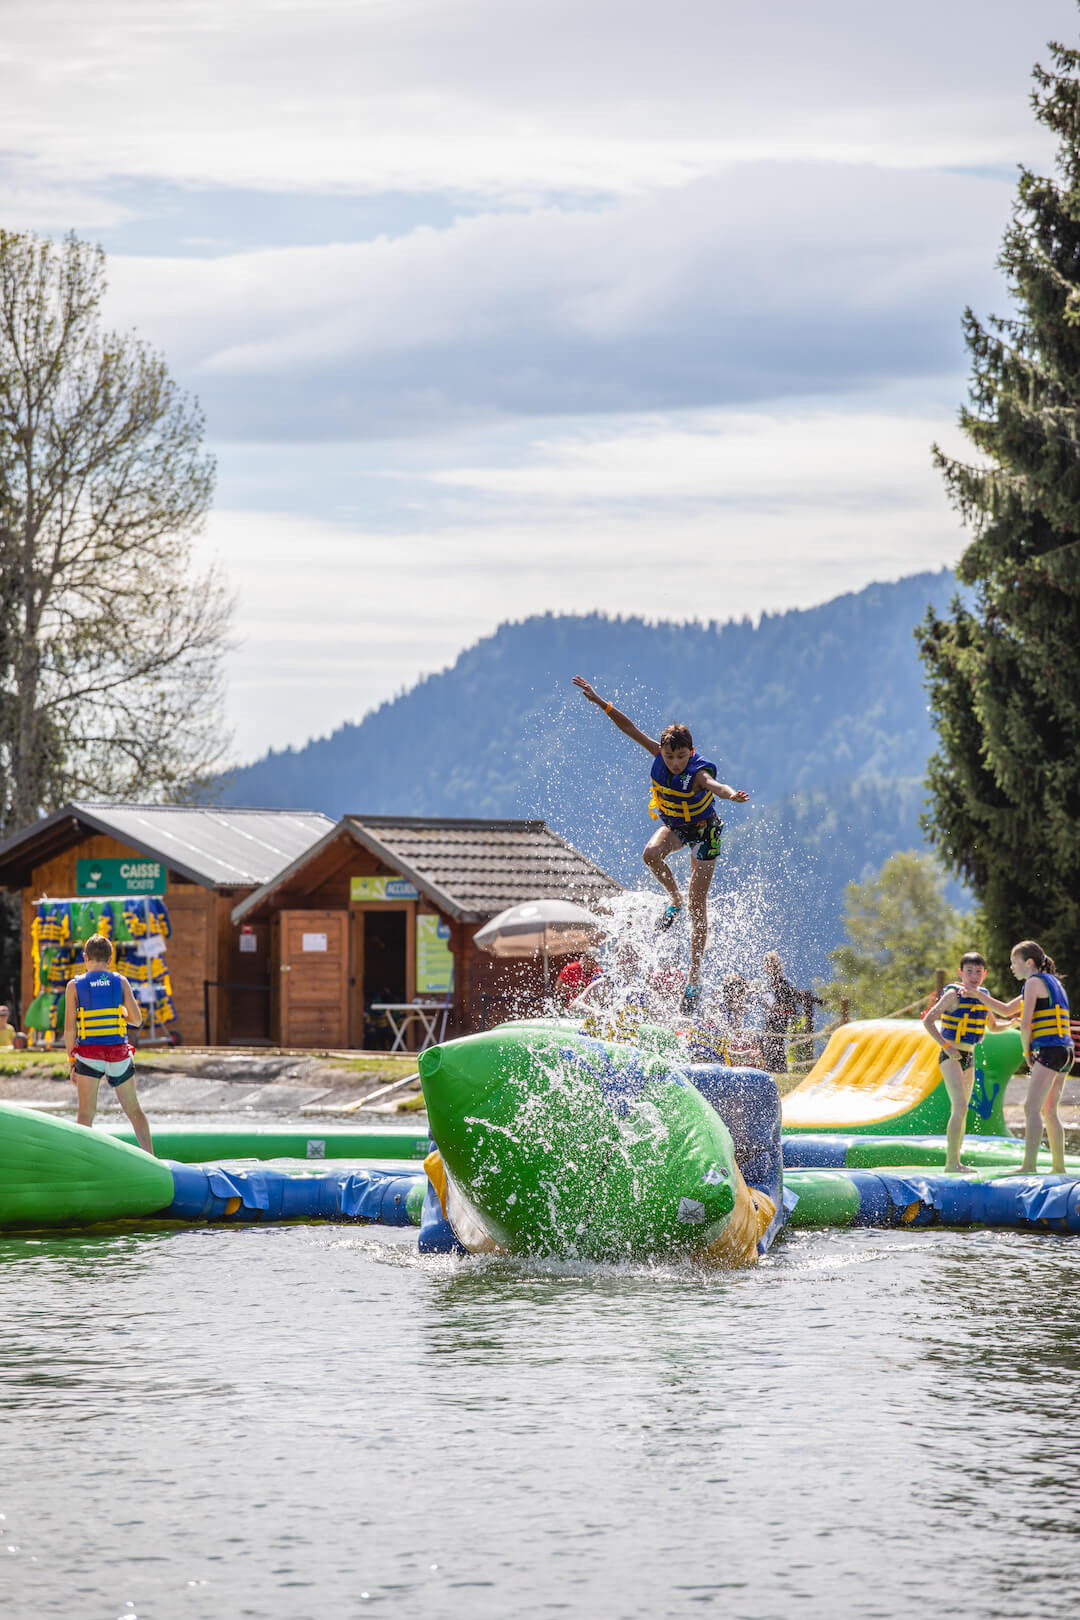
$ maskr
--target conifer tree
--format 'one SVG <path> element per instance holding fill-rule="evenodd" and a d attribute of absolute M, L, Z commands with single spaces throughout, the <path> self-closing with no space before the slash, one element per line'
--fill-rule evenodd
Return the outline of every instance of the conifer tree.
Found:
<path fill-rule="evenodd" d="M 927 775 L 932 797 L 925 827 L 945 863 L 970 883 L 979 901 L 995 977 L 1004 992 L 1009 945 L 1026 936 L 1038 939 L 1064 969 L 1080 970 L 1080 51 L 1051 44 L 1052 69 L 1035 68 L 1032 101 L 1037 118 L 1059 137 L 1055 173 L 1044 178 L 1022 168 L 1012 222 L 998 260 L 1009 281 L 1014 313 L 982 324 L 968 308 L 963 325 L 972 364 L 969 405 L 961 413 L 961 424 L 979 456 L 973 463 L 950 459 L 934 446 L 951 497 L 973 534 L 956 572 L 974 590 L 971 606 L 955 601 L 947 618 L 930 613 L 918 630 L 939 741 Z"/>

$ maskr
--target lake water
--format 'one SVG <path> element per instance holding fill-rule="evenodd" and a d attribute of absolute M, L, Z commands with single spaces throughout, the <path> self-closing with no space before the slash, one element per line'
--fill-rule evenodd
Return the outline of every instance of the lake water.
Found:
<path fill-rule="evenodd" d="M 0 1241 L 0 1605 L 15 1620 L 346 1620 L 373 1613 L 410 1617 L 750 1617 L 1074 1616 L 1080 1597 L 1076 1406 L 1080 1243 L 1034 1235 L 859 1232 L 796 1235 L 755 1271 L 731 1275 L 530 1265 L 502 1260 L 419 1260 L 413 1234 L 326 1227 L 170 1229 Z"/>

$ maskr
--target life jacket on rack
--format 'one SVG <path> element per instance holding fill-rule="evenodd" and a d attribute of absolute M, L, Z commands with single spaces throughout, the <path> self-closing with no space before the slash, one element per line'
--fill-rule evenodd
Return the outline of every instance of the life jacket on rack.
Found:
<path fill-rule="evenodd" d="M 1067 996 L 1058 978 L 1044 969 L 1037 974 L 1043 981 L 1049 993 L 1049 997 L 1039 997 L 1036 1002 L 1032 1020 L 1031 1047 L 1035 1048 L 1059 1045 L 1072 1048 L 1073 1044 L 1069 1018 L 1069 1005 Z"/>
<path fill-rule="evenodd" d="M 714 795 L 710 789 L 695 790 L 692 784 L 696 773 L 703 768 L 714 777 L 718 766 L 700 755 L 694 750 L 691 754 L 684 771 L 676 775 L 668 770 L 661 753 L 655 757 L 651 771 L 650 816 L 672 827 L 684 826 L 709 818 L 714 802 Z"/>
<path fill-rule="evenodd" d="M 77 1041 L 80 1046 L 116 1046 L 127 1040 L 127 1027 L 123 999 L 123 981 L 119 975 L 104 968 L 93 968 L 74 980 L 76 989 Z"/>
<path fill-rule="evenodd" d="M 37 907 L 37 917 L 40 924 L 39 938 L 41 945 L 65 945 L 71 938 L 70 908 L 67 902 L 41 900 Z"/>
<path fill-rule="evenodd" d="M 691 1062 L 695 1064 L 709 1064 L 729 1066 L 731 1062 L 731 1052 L 727 1035 L 717 1030 L 706 1029 L 700 1026 L 694 1026 L 685 1033 L 685 1037 Z"/>
<path fill-rule="evenodd" d="M 950 1043 L 972 1048 L 982 1040 L 987 1022 L 989 1009 L 978 999 L 967 994 L 961 984 L 955 982 L 947 985 L 944 994 L 953 991 L 956 995 L 956 1007 L 951 1011 L 942 1012 L 939 1019 L 940 1031 Z"/>

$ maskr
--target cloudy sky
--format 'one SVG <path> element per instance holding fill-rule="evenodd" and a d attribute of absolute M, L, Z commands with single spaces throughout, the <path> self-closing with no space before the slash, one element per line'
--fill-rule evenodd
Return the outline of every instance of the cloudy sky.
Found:
<path fill-rule="evenodd" d="M 11 227 L 80 232 L 109 252 L 111 321 L 149 337 L 204 407 L 220 485 L 201 553 L 220 557 L 238 593 L 238 646 L 230 661 L 230 714 L 238 759 L 330 730 L 447 661 L 502 620 L 549 609 L 716 619 L 817 602 L 869 582 L 955 561 L 964 540 L 929 462 L 932 438 L 951 445 L 967 367 L 958 329 L 963 306 L 1004 307 L 994 260 L 1021 162 L 1045 168 L 1052 152 L 1029 109 L 1030 70 L 1050 39 L 1077 40 L 1077 0 L 909 0 L 904 8 L 841 0 L 375 0 L 5 0 L 0 50 L 0 221 Z"/>

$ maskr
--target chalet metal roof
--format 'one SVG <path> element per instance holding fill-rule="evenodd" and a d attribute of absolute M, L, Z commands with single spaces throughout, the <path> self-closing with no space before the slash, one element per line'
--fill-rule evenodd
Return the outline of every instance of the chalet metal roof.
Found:
<path fill-rule="evenodd" d="M 538 898 L 574 899 L 587 906 L 619 890 L 621 885 L 540 820 L 451 819 L 348 815 L 315 845 L 233 909 L 233 922 L 241 922 L 302 874 L 303 868 L 334 841 L 348 835 L 384 864 L 412 882 L 444 912 L 460 921 L 481 921 L 518 902 Z"/>
<path fill-rule="evenodd" d="M 178 876 L 207 887 L 246 887 L 264 883 L 276 872 L 319 841 L 335 824 L 320 812 L 162 805 L 135 805 L 75 801 L 26 828 L 0 846 L 0 884 L 13 889 L 29 884 L 33 868 L 69 849 L 89 835 L 104 833 L 165 864 Z"/>

